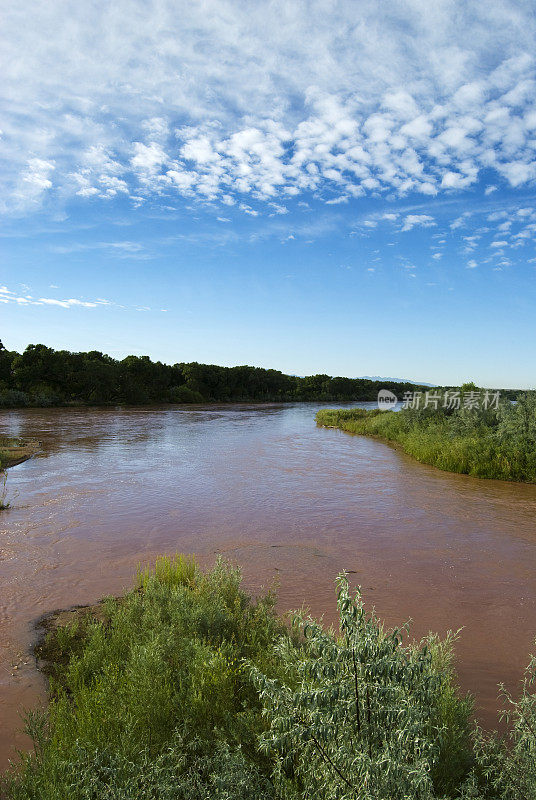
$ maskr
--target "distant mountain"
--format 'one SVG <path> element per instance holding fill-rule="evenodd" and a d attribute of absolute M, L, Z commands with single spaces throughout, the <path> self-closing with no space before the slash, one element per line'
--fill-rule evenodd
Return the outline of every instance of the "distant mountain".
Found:
<path fill-rule="evenodd" d="M 422 386 L 435 386 L 435 384 L 425 382 L 421 381 L 417 381 L 412 379 L 395 377 L 375 376 L 359 376 L 363 379 L 374 381 L 379 381 L 405 383 L 409 383 Z"/>

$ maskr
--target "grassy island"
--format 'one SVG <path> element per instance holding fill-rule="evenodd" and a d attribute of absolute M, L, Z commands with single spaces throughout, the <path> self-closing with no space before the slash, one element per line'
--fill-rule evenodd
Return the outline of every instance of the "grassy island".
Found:
<path fill-rule="evenodd" d="M 442 642 L 432 635 L 420 643 L 411 642 L 405 628 L 388 630 L 364 607 L 360 592 L 351 595 L 345 575 L 338 577 L 339 629 L 331 630 L 300 613 L 289 627 L 276 615 L 271 592 L 254 600 L 242 590 L 239 570 L 222 561 L 204 574 L 189 556 L 158 560 L 154 570 L 140 573 L 135 587 L 122 598 L 107 598 L 96 606 L 53 616 L 47 621 L 48 634 L 36 651 L 51 683 L 48 710 L 28 714 L 27 727 L 36 747 L 4 776 L 3 793 L 10 800 L 298 800 L 384 800 L 458 798 L 466 800 L 535 798 L 536 697 L 530 692 L 536 664 L 529 665 L 521 701 L 510 700 L 512 728 L 506 740 L 482 733 L 471 721 L 471 698 L 459 696 L 452 666 L 452 635 Z"/>
<path fill-rule="evenodd" d="M 0 437 L 0 470 L 14 466 L 27 460 L 33 456 L 39 449 L 40 445 L 38 441 L 12 438 Z"/>
<path fill-rule="evenodd" d="M 536 392 L 527 392 L 519 395 L 515 404 L 506 398 L 492 407 L 484 407 L 484 403 L 476 403 L 471 407 L 447 408 L 442 405 L 417 408 L 404 408 L 397 412 L 389 411 L 355 409 L 347 410 L 320 410 L 315 418 L 319 425 L 339 428 L 350 433 L 373 436 L 395 443 L 420 462 L 430 464 L 443 470 L 471 475 L 476 477 L 514 481 L 536 482 Z"/>

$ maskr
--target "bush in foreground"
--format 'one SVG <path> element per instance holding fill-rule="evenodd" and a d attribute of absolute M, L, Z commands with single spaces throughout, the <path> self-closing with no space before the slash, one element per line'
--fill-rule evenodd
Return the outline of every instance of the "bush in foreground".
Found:
<path fill-rule="evenodd" d="M 140 574 L 138 587 L 120 599 L 105 599 L 96 615 L 79 615 L 77 623 L 50 633 L 42 654 L 49 662 L 51 700 L 47 714 L 30 716 L 29 729 L 36 745 L 35 755 L 25 755 L 16 777 L 10 781 L 8 797 L 36 800 L 221 797 L 271 797 L 270 764 L 258 753 L 257 738 L 263 726 L 259 699 L 242 664 L 248 658 L 267 674 L 274 674 L 278 666 L 272 643 L 286 630 L 273 611 L 274 598 L 270 593 L 254 603 L 240 588 L 240 571 L 220 562 L 204 575 L 191 558 L 160 559 L 154 571 Z"/>
<path fill-rule="evenodd" d="M 74 623 L 51 630 L 41 651 L 50 679 L 50 703 L 46 713 L 30 713 L 26 724 L 36 746 L 6 777 L 5 794 L 11 800 L 244 800 L 310 800 L 374 800 L 462 798 L 509 800 L 536 797 L 534 761 L 535 698 L 529 693 L 535 665 L 530 666 L 521 702 L 512 704 L 513 724 L 510 743 L 470 731 L 471 700 L 458 696 L 452 669 L 452 636 L 442 643 L 434 636 L 416 645 L 404 639 L 404 629 L 387 631 L 375 615 L 366 612 L 359 592 L 352 598 L 345 575 L 338 579 L 339 630 L 329 630 L 301 614 L 290 629 L 275 615 L 272 593 L 253 601 L 240 587 L 240 571 L 220 560 L 210 572 L 202 573 L 192 558 L 179 557 L 159 560 L 154 570 L 141 573 L 134 591 L 77 614 Z"/>

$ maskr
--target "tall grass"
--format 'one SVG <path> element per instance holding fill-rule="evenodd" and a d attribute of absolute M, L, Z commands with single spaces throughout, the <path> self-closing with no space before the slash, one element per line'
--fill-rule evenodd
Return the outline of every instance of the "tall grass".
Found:
<path fill-rule="evenodd" d="M 440 408 L 421 410 L 404 409 L 398 412 L 360 409 L 342 410 L 320 410 L 316 416 L 317 424 L 339 428 L 350 433 L 374 436 L 398 444 L 407 453 L 419 461 L 443 470 L 471 475 L 477 477 L 515 481 L 536 482 L 536 394 L 532 392 L 519 397 L 517 404 L 504 402 L 495 410 L 462 409 L 448 412 Z"/>

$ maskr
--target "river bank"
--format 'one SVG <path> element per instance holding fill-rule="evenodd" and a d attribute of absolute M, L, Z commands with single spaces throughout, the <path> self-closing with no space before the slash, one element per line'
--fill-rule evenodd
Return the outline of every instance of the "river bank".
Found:
<path fill-rule="evenodd" d="M 338 428 L 348 433 L 370 436 L 395 444 L 418 461 L 445 471 L 489 479 L 536 483 L 536 392 L 521 394 L 515 405 L 508 401 L 493 408 L 449 408 L 440 407 L 420 408 L 404 408 L 397 412 L 359 409 L 321 409 L 316 416 L 317 424 L 329 428 Z"/>

